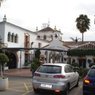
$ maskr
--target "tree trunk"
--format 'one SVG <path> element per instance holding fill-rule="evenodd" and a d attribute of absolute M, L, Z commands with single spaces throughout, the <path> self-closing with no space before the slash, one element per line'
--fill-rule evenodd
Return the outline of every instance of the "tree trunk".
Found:
<path fill-rule="evenodd" d="M 82 44 L 84 40 L 84 33 L 82 33 Z"/>

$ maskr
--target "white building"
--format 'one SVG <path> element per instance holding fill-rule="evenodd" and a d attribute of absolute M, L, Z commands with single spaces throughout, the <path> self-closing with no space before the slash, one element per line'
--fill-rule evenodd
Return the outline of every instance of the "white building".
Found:
<path fill-rule="evenodd" d="M 5 51 L 9 58 L 10 59 L 7 65 L 10 68 L 8 69 L 15 68 L 20 68 L 24 66 L 25 61 L 29 60 L 31 61 L 33 57 L 34 50 L 28 50 L 30 48 L 40 48 L 48 46 L 50 42 L 54 40 L 54 38 L 58 38 L 60 41 L 62 38 L 61 34 L 62 35 L 60 31 L 56 30 L 56 27 L 53 29 L 48 26 L 46 27 L 43 28 L 45 29 L 37 30 L 36 31 L 36 32 L 31 31 L 23 28 L 17 25 L 11 23 L 7 21 L 7 19 L 5 15 L 2 22 L 0 22 L 0 36 L 2 40 L 2 45 L 6 45 L 8 51 Z M 27 50 L 23 50 L 25 49 L 23 48 L 27 48 Z M 45 51 L 44 52 L 45 54 Z"/>
<path fill-rule="evenodd" d="M 8 64 L 9 68 L 19 68 L 23 66 L 25 62 L 25 60 L 26 60 L 30 59 L 30 55 L 32 52 L 33 51 L 25 50 L 26 51 L 22 50 L 22 51 L 18 49 L 13 49 L 16 48 L 29 48 L 33 47 L 38 48 L 41 42 L 42 47 L 43 46 L 47 44 L 43 41 L 39 41 L 35 39 L 37 39 L 37 36 L 36 32 L 35 32 L 28 30 L 16 25 L 9 22 L 7 22 L 7 19 L 5 15 L 2 22 L 0 22 L 0 36 L 2 40 L 2 44 L 3 42 L 5 46 L 6 45 L 7 48 L 11 48 L 11 50 L 6 53 L 8 53 L 7 55 L 9 56 L 10 60 Z"/>
<path fill-rule="evenodd" d="M 84 55 L 80 57 L 81 56 L 69 56 L 68 58 L 67 53 L 68 49 L 78 49 L 82 48 L 83 50 L 90 49 L 90 50 L 95 49 L 95 41 L 91 42 L 86 41 L 82 43 L 81 41 L 76 43 L 77 42 L 70 41 L 66 42 L 65 40 L 63 43 L 62 39 L 62 35 L 61 31 L 56 29 L 56 27 L 55 26 L 53 30 L 49 25 L 40 30 L 36 29 L 36 31 L 34 32 L 21 27 L 17 25 L 11 23 L 7 21 L 7 19 L 5 15 L 2 22 L 0 22 L 0 39 L 2 47 L 1 48 L 4 46 L 4 47 L 8 47 L 7 48 L 5 51 L 9 58 L 9 63 L 8 61 L 7 65 L 9 69 L 16 68 L 22 68 L 24 65 L 26 61 L 31 61 L 33 59 L 34 55 L 34 50 L 32 50 L 32 48 L 36 48 L 51 49 L 61 50 L 61 52 L 58 51 L 44 50 L 41 51 L 41 56 L 42 54 L 45 58 L 45 61 L 48 62 L 68 62 L 68 61 L 70 57 L 71 63 L 75 60 L 75 63 L 79 63 L 79 65 L 85 67 L 89 67 L 88 60 L 90 60 L 90 62 L 95 62 L 95 51 L 92 56 L 91 52 L 89 55 Z M 2 37 L 2 40 L 1 39 Z"/>

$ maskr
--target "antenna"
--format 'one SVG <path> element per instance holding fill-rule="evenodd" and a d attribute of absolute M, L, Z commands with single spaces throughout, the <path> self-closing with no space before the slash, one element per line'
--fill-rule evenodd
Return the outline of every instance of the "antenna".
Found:
<path fill-rule="evenodd" d="M 48 19 L 48 26 L 50 26 L 50 19 Z"/>

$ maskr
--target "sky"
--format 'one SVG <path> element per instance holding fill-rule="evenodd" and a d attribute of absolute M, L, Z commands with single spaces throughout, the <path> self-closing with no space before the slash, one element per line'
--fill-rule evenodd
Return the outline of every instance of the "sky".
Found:
<path fill-rule="evenodd" d="M 76 27 L 76 22 L 75 22 L 77 17 L 81 14 L 87 15 L 90 20 L 90 29 L 86 32 L 84 34 L 84 41 L 95 41 L 95 26 L 94 22 L 95 14 L 95 0 L 5 0 L 2 4 L 0 8 L 0 20 L 1 22 L 3 18 L 6 13 L 7 21 L 14 24 L 32 31 L 36 31 L 36 27 L 38 27 L 39 31 L 41 28 L 42 30 L 43 24 L 49 23 L 50 27 L 53 28 L 56 26 L 57 30 L 61 30 L 62 34 L 63 41 L 73 41 L 69 38 L 72 37 L 75 39 L 77 36 L 77 38 L 81 38 L 81 34 L 77 28 Z"/>

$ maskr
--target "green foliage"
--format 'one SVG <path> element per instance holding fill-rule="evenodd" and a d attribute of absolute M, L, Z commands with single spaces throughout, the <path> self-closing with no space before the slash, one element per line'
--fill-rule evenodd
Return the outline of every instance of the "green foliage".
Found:
<path fill-rule="evenodd" d="M 0 68 L 1 72 L 1 76 L 3 77 L 3 75 L 4 67 L 5 63 L 9 61 L 9 59 L 7 55 L 3 53 L 0 53 L 0 64 L 1 70 Z"/>
<path fill-rule="evenodd" d="M 79 64 L 74 62 L 71 64 L 74 68 L 74 71 L 77 71 L 79 74 Z"/>
<path fill-rule="evenodd" d="M 31 69 L 30 67 L 31 71 L 35 71 L 40 65 L 40 63 L 38 59 L 36 58 L 32 61 L 31 65 Z"/>
<path fill-rule="evenodd" d="M 82 32 L 82 42 L 83 40 L 83 33 L 87 31 L 88 28 L 89 30 L 90 23 L 90 19 L 86 16 L 88 15 L 85 15 L 81 14 L 77 19 L 76 17 L 76 22 L 77 22 L 76 26 L 77 28 L 80 32 L 81 34 Z"/>
<path fill-rule="evenodd" d="M 0 53 L 0 65 L 4 64 L 9 61 L 9 59 L 7 55 L 3 53 Z"/>
<path fill-rule="evenodd" d="M 87 74 L 88 70 L 89 69 L 80 67 L 79 70 L 79 72 L 78 72 L 81 78 L 82 78 Z"/>
<path fill-rule="evenodd" d="M 35 52 L 35 58 L 39 59 L 40 57 L 41 52 L 40 51 L 38 48 Z"/>
<path fill-rule="evenodd" d="M 28 66 L 30 63 L 31 62 L 26 62 L 25 61 L 24 66 Z"/>
<path fill-rule="evenodd" d="M 72 63 L 71 65 L 74 67 L 79 67 L 79 64 L 77 63 Z"/>
<path fill-rule="evenodd" d="M 40 65 L 40 60 L 39 62 L 41 52 L 40 51 L 38 48 L 35 52 L 35 57 L 32 62 L 31 65 L 31 66 L 30 70 L 34 72 Z"/>
<path fill-rule="evenodd" d="M 72 50 L 69 50 L 67 53 L 68 56 L 82 56 L 91 55 L 95 56 L 95 49 L 90 50 L 90 49 L 85 50 L 81 49 L 76 49 Z"/>

